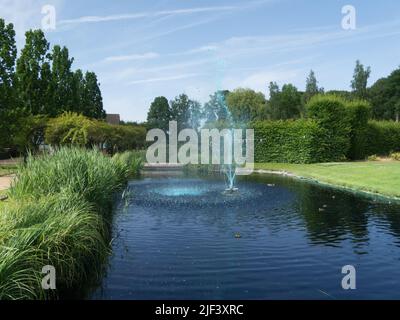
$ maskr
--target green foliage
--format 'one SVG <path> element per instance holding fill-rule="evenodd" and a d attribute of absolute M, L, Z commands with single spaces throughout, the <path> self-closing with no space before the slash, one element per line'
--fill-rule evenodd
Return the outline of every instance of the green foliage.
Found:
<path fill-rule="evenodd" d="M 270 95 L 270 99 L 268 103 L 268 114 L 272 120 L 278 120 L 295 119 L 300 117 L 303 114 L 302 97 L 295 86 L 288 84 L 283 85 L 282 90 L 280 90 L 278 85 L 272 81 L 269 87 Z"/>
<path fill-rule="evenodd" d="M 375 154 L 373 155 L 371 155 L 367 157 L 367 160 L 370 161 L 378 161 L 379 159 L 377 155 Z"/>
<path fill-rule="evenodd" d="M 371 98 L 373 109 L 373 115 L 375 119 L 380 119 L 393 120 L 400 121 L 400 67 L 398 69 L 392 72 L 388 77 L 379 79 L 369 90 L 369 95 Z"/>
<path fill-rule="evenodd" d="M 303 163 L 308 163 L 319 162 L 325 156 L 321 152 L 321 146 L 320 142 L 321 130 L 316 121 L 302 119 L 294 121 L 293 120 L 281 121 L 266 121 L 253 123 L 251 127 L 255 129 L 255 161 L 259 163 L 264 162 Z"/>
<path fill-rule="evenodd" d="M 167 131 L 169 127 L 169 122 L 171 119 L 171 111 L 168 100 L 164 97 L 157 97 L 152 103 L 150 107 L 147 118 L 148 126 L 149 129 L 157 128 L 162 130 Z"/>
<path fill-rule="evenodd" d="M 133 125 L 110 125 L 102 121 L 90 119 L 80 114 L 68 112 L 60 116 L 49 120 L 45 133 L 45 139 L 47 143 L 53 146 L 73 145 L 78 146 L 85 146 L 87 147 L 96 146 L 102 149 L 106 149 L 111 153 L 128 150 L 136 149 L 140 149 L 145 146 L 146 130 L 143 126 Z"/>
<path fill-rule="evenodd" d="M 350 131 L 350 148 L 348 154 L 348 158 L 354 160 L 358 160 L 365 159 L 366 155 L 367 140 L 368 124 L 371 114 L 371 106 L 367 101 L 363 100 L 354 100 L 346 104 L 346 111 L 348 115 L 350 123 L 351 130 Z"/>
<path fill-rule="evenodd" d="M 352 87 L 354 93 L 358 98 L 365 99 L 367 98 L 367 87 L 369 76 L 370 78 L 371 68 L 369 67 L 365 68 L 360 62 L 358 59 L 356 62 L 356 66 L 354 72 L 353 79 L 351 83 L 351 89 Z"/>
<path fill-rule="evenodd" d="M 367 140 L 366 147 L 366 155 L 372 155 L 376 154 L 379 155 L 388 155 L 393 152 L 400 152 L 400 123 L 392 121 L 369 121 L 368 126 L 366 140 Z"/>
<path fill-rule="evenodd" d="M 239 88 L 229 93 L 226 98 L 226 103 L 232 116 L 234 122 L 239 123 L 246 123 L 250 121 L 254 121 L 262 118 L 262 114 L 263 116 L 266 112 L 266 100 L 264 94 L 255 91 L 250 89 Z"/>
<path fill-rule="evenodd" d="M 122 153 L 118 153 L 113 156 L 113 161 L 119 163 L 124 166 L 127 166 L 131 177 L 134 177 L 140 174 L 140 172 L 144 165 L 145 161 L 145 155 L 143 152 L 139 151 L 127 151 Z"/>
<path fill-rule="evenodd" d="M 309 75 L 306 81 L 306 89 L 303 98 L 303 100 L 305 104 L 308 103 L 311 98 L 316 95 L 320 93 L 323 93 L 324 89 L 318 87 L 318 82 L 315 76 L 315 74 L 313 70 L 311 70 Z"/>
<path fill-rule="evenodd" d="M 118 163 L 94 150 L 90 151 L 76 148 L 62 148 L 51 155 L 47 155 L 37 158 L 29 157 L 26 164 L 18 169 L 16 182 L 9 191 L 10 201 L 0 208 L 0 299 L 45 299 L 62 297 L 63 293 L 83 289 L 82 286 L 96 280 L 102 273 L 105 259 L 109 252 L 109 216 L 115 193 L 122 190 L 129 175 L 129 169 L 126 164 Z M 53 265 L 57 271 L 57 291 L 49 293 L 43 290 L 41 284 L 42 277 L 41 270 L 44 265 Z"/>
<path fill-rule="evenodd" d="M 351 126 L 349 118 L 346 111 L 346 101 L 337 96 L 331 95 L 318 95 L 313 97 L 307 105 L 307 116 L 311 119 L 315 120 L 321 130 L 320 143 L 319 147 L 320 151 L 319 159 L 321 162 L 338 161 L 345 159 L 350 147 L 350 140 L 349 136 L 351 131 Z"/>
<path fill-rule="evenodd" d="M 390 154 L 390 158 L 396 161 L 400 161 L 400 152 L 394 152 Z"/>
<path fill-rule="evenodd" d="M 210 100 L 204 105 L 203 110 L 203 116 L 206 122 L 207 123 L 211 123 L 217 121 L 222 121 L 227 120 L 228 116 L 228 110 L 226 102 L 226 99 L 230 91 L 218 91 L 210 96 Z"/>

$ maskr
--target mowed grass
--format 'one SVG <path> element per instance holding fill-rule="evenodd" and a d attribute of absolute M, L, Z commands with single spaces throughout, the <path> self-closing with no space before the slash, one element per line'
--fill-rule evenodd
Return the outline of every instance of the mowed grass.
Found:
<path fill-rule="evenodd" d="M 255 165 L 256 169 L 270 170 L 275 171 L 284 171 L 302 177 L 314 179 L 320 182 L 343 187 L 350 188 L 354 190 L 377 193 L 385 196 L 394 197 L 400 197 L 400 161 L 366 161 L 364 162 L 348 162 L 334 163 L 312 164 L 295 164 L 273 163 L 260 163 Z"/>

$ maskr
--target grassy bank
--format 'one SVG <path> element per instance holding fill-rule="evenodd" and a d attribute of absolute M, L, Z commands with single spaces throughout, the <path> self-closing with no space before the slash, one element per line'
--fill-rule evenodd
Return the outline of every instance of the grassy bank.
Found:
<path fill-rule="evenodd" d="M 102 273 L 104 262 L 109 253 L 110 236 L 109 231 L 110 215 L 116 194 L 124 188 L 128 179 L 137 168 L 133 167 L 133 157 L 127 157 L 132 161 L 114 160 L 94 150 L 74 149 L 64 148 L 51 155 L 47 155 L 36 158 L 30 157 L 25 165 L 20 167 L 17 172 L 17 182 L 8 190 L 9 200 L 0 207 L 0 299 L 42 299 L 63 298 L 64 293 L 80 292 L 86 284 L 95 282 Z M 56 269 L 57 291 L 46 291 L 42 289 L 41 282 L 44 276 L 41 272 L 45 265 L 52 265 Z"/>
<path fill-rule="evenodd" d="M 256 164 L 255 168 L 259 169 L 277 171 L 284 171 L 302 177 L 314 179 L 320 182 L 339 186 L 361 191 L 377 193 L 385 196 L 394 197 L 400 197 L 400 161 L 369 161 L 367 162 L 351 162 L 335 163 L 313 164 L 295 164 L 273 163 L 264 163 Z"/>
<path fill-rule="evenodd" d="M 0 177 L 3 176 L 7 175 L 12 174 L 17 170 L 17 166 L 15 165 L 0 165 Z"/>

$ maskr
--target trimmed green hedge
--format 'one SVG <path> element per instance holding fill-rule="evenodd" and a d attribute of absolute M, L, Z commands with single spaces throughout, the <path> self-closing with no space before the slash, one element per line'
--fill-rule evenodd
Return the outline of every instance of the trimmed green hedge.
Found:
<path fill-rule="evenodd" d="M 270 121 L 254 122 L 251 127 L 255 129 L 255 162 L 272 162 L 295 163 L 307 163 L 318 162 L 322 145 L 320 140 L 321 130 L 316 122 L 312 120 L 302 120 L 292 121 Z"/>
<path fill-rule="evenodd" d="M 388 155 L 393 152 L 400 152 L 400 123 L 392 121 L 370 121 L 368 124 L 368 128 L 366 132 L 366 155 Z"/>

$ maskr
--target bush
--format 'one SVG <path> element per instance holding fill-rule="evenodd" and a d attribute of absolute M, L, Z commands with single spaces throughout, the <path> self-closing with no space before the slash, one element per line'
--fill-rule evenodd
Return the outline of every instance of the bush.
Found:
<path fill-rule="evenodd" d="M 400 161 L 400 152 L 395 152 L 390 154 L 390 158 L 393 160 Z"/>
<path fill-rule="evenodd" d="M 363 159 L 367 156 L 366 152 L 367 142 L 368 125 L 368 121 L 371 115 L 371 108 L 370 104 L 366 101 L 360 100 L 354 100 L 346 104 L 346 109 L 349 119 L 351 128 L 350 133 L 350 147 L 347 158 L 354 160 L 359 160 Z"/>
<path fill-rule="evenodd" d="M 369 155 L 378 154 L 376 155 L 386 156 L 393 152 L 400 152 L 400 123 L 392 121 L 369 121 L 368 126 L 366 137 L 366 154 Z"/>
<path fill-rule="evenodd" d="M 338 96 L 332 95 L 317 95 L 310 100 L 306 107 L 307 116 L 315 121 L 321 129 L 320 144 L 318 160 L 322 162 L 340 161 L 346 158 L 350 147 L 350 139 L 351 127 L 350 120 L 346 111 L 346 101 Z"/>
<path fill-rule="evenodd" d="M 253 123 L 252 127 L 255 131 L 255 162 L 274 162 L 297 163 L 308 163 L 319 162 L 322 157 L 320 139 L 321 131 L 316 122 L 312 120 L 300 120 L 292 121 L 266 121 Z"/>
<path fill-rule="evenodd" d="M 146 130 L 143 126 L 127 125 L 110 125 L 102 121 L 94 120 L 85 117 L 75 113 L 65 113 L 57 118 L 51 119 L 48 124 L 45 134 L 45 139 L 47 143 L 53 146 L 58 146 L 69 145 L 91 147 L 96 146 L 101 149 L 107 149 L 110 153 L 121 152 L 128 150 L 143 148 L 145 146 L 146 134 Z"/>

